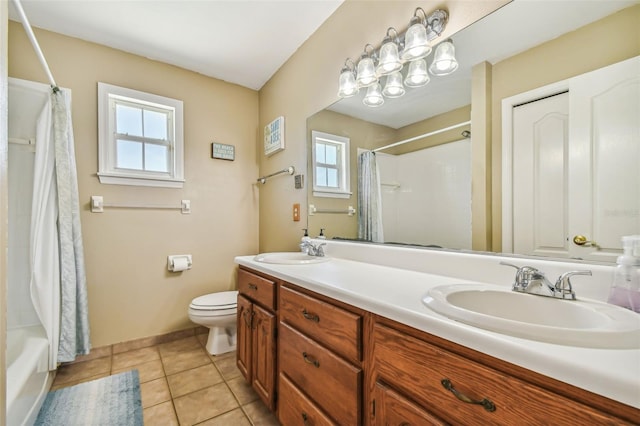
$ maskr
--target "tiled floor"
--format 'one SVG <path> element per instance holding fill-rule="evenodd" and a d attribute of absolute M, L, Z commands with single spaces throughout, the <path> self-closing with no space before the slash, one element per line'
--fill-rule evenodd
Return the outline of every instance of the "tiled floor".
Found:
<path fill-rule="evenodd" d="M 92 380 L 133 369 L 139 370 L 145 426 L 195 425 L 256 426 L 280 425 L 274 415 L 270 412 L 240 374 L 235 362 L 235 352 L 213 357 L 204 350 L 207 334 L 198 334 L 169 342 L 113 354 L 108 351 L 105 356 L 61 366 L 53 383 L 52 390 Z"/>

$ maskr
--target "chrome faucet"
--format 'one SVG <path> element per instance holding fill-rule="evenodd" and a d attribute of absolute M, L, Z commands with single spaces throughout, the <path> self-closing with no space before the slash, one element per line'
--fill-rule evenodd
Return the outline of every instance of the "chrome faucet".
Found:
<path fill-rule="evenodd" d="M 325 256 L 323 248 L 327 243 L 323 243 L 315 245 L 310 241 L 304 241 L 299 245 L 302 252 L 306 253 L 310 256 L 324 257 Z"/>
<path fill-rule="evenodd" d="M 510 266 L 517 269 L 516 275 L 512 287 L 513 291 L 563 299 L 575 300 L 576 296 L 572 288 L 570 277 L 574 275 L 592 275 L 590 270 L 571 271 L 563 274 L 558 278 L 554 285 L 546 278 L 542 272 L 535 268 L 530 266 L 524 266 L 520 267 L 506 262 L 500 262 L 501 265 Z"/>

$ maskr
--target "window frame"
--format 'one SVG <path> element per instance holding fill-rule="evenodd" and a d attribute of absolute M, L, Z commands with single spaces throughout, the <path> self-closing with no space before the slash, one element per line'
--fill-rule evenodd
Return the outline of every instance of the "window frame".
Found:
<path fill-rule="evenodd" d="M 176 188 L 182 188 L 184 183 L 184 151 L 183 128 L 183 101 L 99 82 L 98 87 L 98 136 L 99 168 L 97 174 L 101 184 L 111 184 Z M 168 114 L 167 140 L 158 139 L 127 135 L 126 139 L 143 143 L 143 152 L 145 143 L 167 146 L 168 150 L 168 172 L 117 168 L 117 147 L 118 135 L 116 131 L 116 114 L 115 109 L 117 104 L 151 110 Z"/>
<path fill-rule="evenodd" d="M 350 138 L 318 131 L 312 130 L 312 142 L 311 146 L 312 154 L 312 177 L 313 195 L 319 197 L 342 198 L 349 198 L 353 194 L 350 190 Z M 325 186 L 318 186 L 316 172 L 318 164 L 316 157 L 316 147 L 318 143 L 335 145 L 341 147 L 338 151 L 338 163 L 336 167 L 338 174 L 339 187 L 335 189 L 331 189 Z"/>

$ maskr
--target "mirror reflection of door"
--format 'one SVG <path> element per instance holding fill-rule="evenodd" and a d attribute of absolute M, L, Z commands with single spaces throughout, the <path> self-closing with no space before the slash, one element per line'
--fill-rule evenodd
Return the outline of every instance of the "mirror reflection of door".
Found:
<path fill-rule="evenodd" d="M 640 234 L 640 78 L 640 56 L 569 80 L 569 91 L 513 107 L 512 116 L 513 142 L 512 149 L 512 201 L 513 253 L 575 258 L 588 260 L 613 262 L 620 252 L 622 235 Z"/>

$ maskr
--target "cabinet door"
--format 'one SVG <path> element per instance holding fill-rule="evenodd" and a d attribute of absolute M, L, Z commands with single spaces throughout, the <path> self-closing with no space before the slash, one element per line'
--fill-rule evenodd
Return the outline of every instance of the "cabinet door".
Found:
<path fill-rule="evenodd" d="M 253 376 L 252 383 L 253 387 L 266 405 L 273 411 L 275 407 L 274 393 L 275 385 L 275 356 L 276 342 L 275 338 L 277 325 L 275 315 L 255 304 L 252 306 L 253 312 L 253 337 L 252 341 L 253 351 L 252 365 L 253 369 Z"/>
<path fill-rule="evenodd" d="M 251 383 L 252 377 L 252 370 L 251 366 L 252 360 L 251 354 L 252 332 L 252 317 L 253 313 L 251 300 L 239 294 L 237 305 L 238 312 L 237 323 L 237 366 L 247 382 Z"/>
<path fill-rule="evenodd" d="M 375 407 L 374 422 L 374 426 L 420 426 L 427 425 L 442 426 L 447 424 L 383 384 L 377 382 L 374 392 L 374 401 Z"/>

